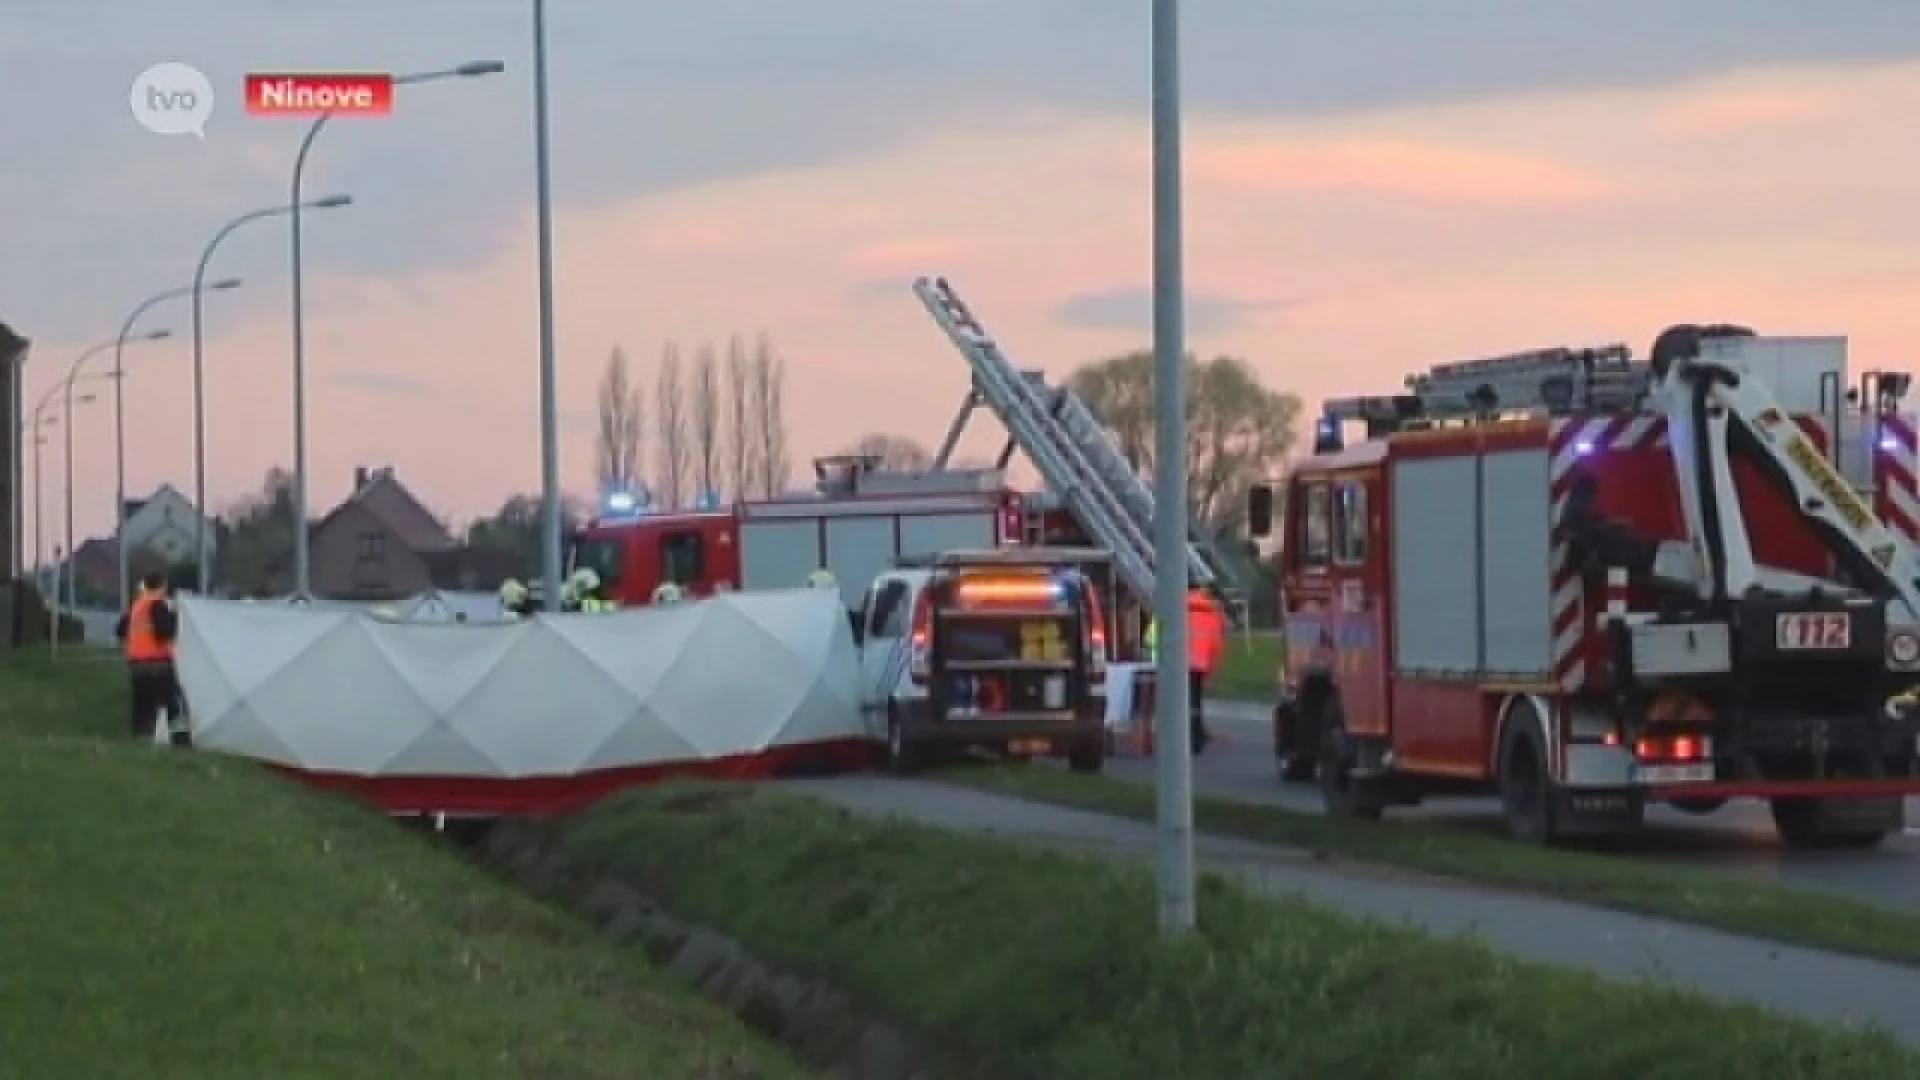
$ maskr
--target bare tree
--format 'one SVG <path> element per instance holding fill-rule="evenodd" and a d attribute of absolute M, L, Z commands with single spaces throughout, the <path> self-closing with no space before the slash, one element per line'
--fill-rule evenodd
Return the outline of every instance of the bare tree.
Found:
<path fill-rule="evenodd" d="M 691 422 L 698 495 L 704 497 L 717 491 L 720 479 L 721 424 L 718 358 L 712 344 L 703 344 L 696 355 L 691 388 Z"/>
<path fill-rule="evenodd" d="M 922 444 L 908 437 L 884 432 L 874 432 L 861 437 L 845 453 L 876 458 L 880 467 L 892 471 L 924 471 L 932 465 L 933 453 Z"/>
<path fill-rule="evenodd" d="M 632 379 L 628 359 L 622 348 L 616 346 L 609 356 L 598 391 L 598 429 L 596 439 L 597 482 L 612 488 L 631 489 L 639 480 L 645 424 L 644 391 Z"/>
<path fill-rule="evenodd" d="M 735 335 L 729 339 L 727 354 L 726 390 L 727 404 L 727 461 L 729 488 L 733 498 L 744 499 L 754 494 L 754 481 L 759 471 L 759 441 L 754 435 L 750 410 L 752 375 L 752 360 L 741 336 Z"/>
<path fill-rule="evenodd" d="M 658 457 L 655 495 L 659 504 L 666 508 L 679 508 L 684 502 L 690 464 L 689 433 L 680 353 L 677 344 L 669 343 L 663 348 L 658 371 L 656 392 L 657 444 Z"/>
<path fill-rule="evenodd" d="M 790 468 L 784 422 L 784 360 L 777 356 L 770 341 L 763 335 L 757 340 L 753 358 L 749 412 L 755 425 L 759 451 L 757 455 L 758 487 L 763 496 L 771 497 L 780 493 L 788 483 Z"/>

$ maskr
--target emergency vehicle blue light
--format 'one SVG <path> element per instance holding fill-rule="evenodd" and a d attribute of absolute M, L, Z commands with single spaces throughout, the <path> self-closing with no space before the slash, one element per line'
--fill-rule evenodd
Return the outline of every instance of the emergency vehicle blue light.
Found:
<path fill-rule="evenodd" d="M 635 516 L 647 513 L 651 504 L 650 493 L 643 487 L 631 489 L 612 489 L 605 492 L 602 497 L 602 509 L 605 514 L 612 517 Z"/>
<path fill-rule="evenodd" d="M 1892 452 L 1900 449 L 1900 444 L 1898 439 L 1893 436 L 1883 435 L 1878 442 L 1878 449 L 1884 452 Z"/>
<path fill-rule="evenodd" d="M 1582 440 L 1575 443 L 1573 448 L 1576 455 L 1585 456 L 1593 452 L 1595 448 L 1595 444 L 1589 440 Z"/>
<path fill-rule="evenodd" d="M 706 489 L 699 493 L 695 501 L 695 508 L 700 511 L 711 511 L 719 509 L 721 502 L 721 497 L 719 493 L 711 489 Z"/>

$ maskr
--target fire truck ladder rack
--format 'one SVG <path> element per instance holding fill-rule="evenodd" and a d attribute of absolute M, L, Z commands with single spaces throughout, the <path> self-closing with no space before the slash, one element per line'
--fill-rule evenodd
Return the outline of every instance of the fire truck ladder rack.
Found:
<path fill-rule="evenodd" d="M 1152 597 L 1157 570 L 1152 533 L 1155 501 L 1149 488 L 1133 470 L 1091 410 L 1069 389 L 1048 387 L 1042 379 L 1015 367 L 945 279 L 920 277 L 914 284 L 915 294 L 970 365 L 973 377 L 973 399 L 990 407 L 1021 451 L 1034 463 L 1048 487 L 1057 494 L 1096 542 L 1112 552 L 1116 569 L 1135 596 Z M 1189 536 L 1185 574 L 1209 590 L 1237 621 L 1245 611 L 1243 598 L 1228 580 L 1227 563 L 1203 535 Z"/>
<path fill-rule="evenodd" d="M 1628 346 L 1613 344 L 1595 348 L 1558 347 L 1496 357 L 1436 365 L 1427 372 L 1407 377 L 1407 394 L 1329 400 L 1324 407 L 1326 415 L 1345 421 L 1363 421 L 1376 429 L 1389 431 L 1410 423 L 1433 423 L 1518 413 L 1587 411 L 1630 412 L 1646 409 L 1654 384 L 1650 367 L 1635 362 Z"/>

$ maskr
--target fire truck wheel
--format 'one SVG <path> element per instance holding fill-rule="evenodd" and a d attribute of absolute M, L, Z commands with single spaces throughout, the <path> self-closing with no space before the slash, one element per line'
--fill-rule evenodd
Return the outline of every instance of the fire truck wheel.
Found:
<path fill-rule="evenodd" d="M 1861 849 L 1877 846 L 1887 835 L 1886 831 L 1875 829 L 1840 829 L 1822 828 L 1819 800 L 1804 798 L 1774 798 L 1769 800 L 1770 812 L 1781 840 L 1790 847 L 1800 849 Z"/>
<path fill-rule="evenodd" d="M 1545 747 L 1535 715 L 1525 707 L 1515 710 L 1504 726 L 1499 757 L 1498 786 L 1504 818 L 1510 832 L 1516 839 L 1535 844 L 1552 844 L 1560 837 L 1554 809 L 1554 788 Z"/>
<path fill-rule="evenodd" d="M 887 718 L 887 748 L 886 761 L 889 771 L 897 775 L 909 775 L 918 771 L 921 763 L 921 751 L 906 738 L 905 730 L 896 706 L 890 703 Z"/>
<path fill-rule="evenodd" d="M 1097 774 L 1103 771 L 1106 758 L 1106 747 L 1104 739 L 1081 746 L 1068 753 L 1068 765 L 1071 771 L 1084 774 Z"/>
<path fill-rule="evenodd" d="M 1329 817 L 1354 817 L 1376 820 L 1382 815 L 1383 805 L 1373 782 L 1354 778 L 1358 754 L 1345 728 L 1343 707 L 1337 695 L 1329 695 L 1319 711 L 1321 733 L 1318 744 L 1318 771 L 1325 812 Z"/>

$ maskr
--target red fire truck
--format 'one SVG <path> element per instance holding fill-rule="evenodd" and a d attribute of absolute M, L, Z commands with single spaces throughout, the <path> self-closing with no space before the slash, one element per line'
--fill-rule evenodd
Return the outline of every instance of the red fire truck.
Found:
<path fill-rule="evenodd" d="M 825 568 L 834 575 L 850 608 L 858 605 L 870 582 L 880 573 L 906 560 L 947 552 L 1026 544 L 1072 545 L 1086 542 L 1069 514 L 1039 498 L 1010 489 L 1000 469 L 951 469 L 921 472 L 885 471 L 870 456 L 838 455 L 815 461 L 816 491 L 702 512 L 609 514 L 591 521 L 576 537 L 573 565 L 593 568 L 617 603 L 648 604 L 657 586 L 670 580 L 695 595 L 710 595 L 713 591 L 801 587 L 815 570 Z"/>
<path fill-rule="evenodd" d="M 1763 338 L 1741 328 L 1678 326 L 1661 335 L 1642 364 L 1624 347 L 1552 350 L 1445 365 L 1409 379 L 1407 394 L 1329 402 L 1315 451 L 1286 481 L 1282 589 L 1290 683 L 1275 711 L 1275 751 L 1285 779 L 1318 778 L 1329 812 L 1370 817 L 1432 795 L 1497 793 L 1511 832 L 1533 842 L 1637 828 L 1650 801 L 1704 814 L 1737 797 L 1766 798 L 1781 836 L 1792 846 L 1867 846 L 1901 827 L 1903 796 L 1920 793 L 1911 688 L 1920 676 L 1920 566 L 1914 542 L 1914 425 L 1898 411 L 1909 377 L 1875 372 L 1848 386 L 1845 338 Z M 1258 490 L 1255 515 L 1270 518 L 1275 493 Z M 1346 446 L 1347 427 L 1365 423 L 1366 440 Z"/>

